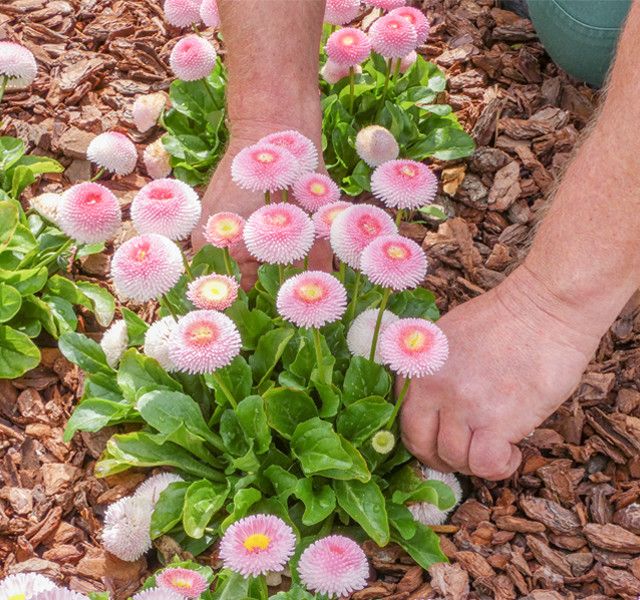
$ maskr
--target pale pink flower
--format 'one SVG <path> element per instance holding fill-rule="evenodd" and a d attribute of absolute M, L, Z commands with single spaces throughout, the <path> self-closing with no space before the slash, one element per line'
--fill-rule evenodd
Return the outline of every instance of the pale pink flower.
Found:
<path fill-rule="evenodd" d="M 160 179 L 168 177 L 171 173 L 171 157 L 165 148 L 161 137 L 154 142 L 146 146 L 143 155 L 143 160 L 147 172 L 150 177 L 154 179 Z"/>
<path fill-rule="evenodd" d="M 9 85 L 10 89 L 15 89 L 27 87 L 31 85 L 37 76 L 37 64 L 33 53 L 25 47 L 19 44 L 7 41 L 0 41 L 0 77 L 7 77 L 9 81 Z"/>
<path fill-rule="evenodd" d="M 165 294 L 175 286 L 184 270 L 184 266 L 181 252 L 177 245 L 167 238 L 158 234 L 144 234 L 133 238 L 123 243 L 116 251 L 112 259 L 111 272 L 117 293 L 122 298 L 142 302 L 157 298 Z"/>
<path fill-rule="evenodd" d="M 344 25 L 354 20 L 358 15 L 360 11 L 360 0 L 327 0 L 325 10 L 324 21 L 333 25 Z"/>
<path fill-rule="evenodd" d="M 290 264 L 303 258 L 309 251 L 313 243 L 315 235 L 314 226 L 311 220 L 302 209 L 294 205 L 285 203 L 280 203 L 263 206 L 252 214 L 246 222 L 243 235 L 245 244 L 249 253 L 259 261 L 271 264 Z"/>
<path fill-rule="evenodd" d="M 331 34 L 326 43 L 326 52 L 329 58 L 335 63 L 344 67 L 353 67 L 361 63 L 369 57 L 371 50 L 371 42 L 368 36 L 358 28 L 343 28 Z"/>
<path fill-rule="evenodd" d="M 356 137 L 355 145 L 356 151 L 359 157 L 372 167 L 376 167 L 385 162 L 396 159 L 399 154 L 399 145 L 392 133 L 387 129 L 378 125 L 370 125 L 360 130 Z"/>
<path fill-rule="evenodd" d="M 178 370 L 192 374 L 202 374 L 211 373 L 229 364 L 239 354 L 241 346 L 241 338 L 235 323 L 228 317 L 222 313 L 211 310 L 197 310 L 189 313 L 179 319 L 177 327 L 173 334 L 169 355 Z"/>
<path fill-rule="evenodd" d="M 5 600 L 11 600 L 15 599 L 20 600 L 32 600 L 38 593 L 54 589 L 56 588 L 55 584 L 47 578 L 37 573 L 21 573 L 10 575 L 2 580 L 0 580 L 0 599 Z"/>
<path fill-rule="evenodd" d="M 327 175 L 316 173 L 306 173 L 297 180 L 292 189 L 293 196 L 302 207 L 306 210 L 313 213 L 323 206 L 337 202 L 340 198 L 340 189 L 336 183 Z"/>
<path fill-rule="evenodd" d="M 365 0 L 365 3 L 371 6 L 385 10 L 389 11 L 403 6 L 406 4 L 407 0 Z"/>
<path fill-rule="evenodd" d="M 448 356 L 448 340 L 440 328 L 428 320 L 417 318 L 404 318 L 388 325 L 384 332 L 380 337 L 379 344 L 382 361 L 389 366 L 391 370 L 405 377 L 421 377 L 435 373 L 444 365 Z"/>
<path fill-rule="evenodd" d="M 201 594 L 207 590 L 209 586 L 206 579 L 201 574 L 193 570 L 179 567 L 177 568 L 169 568 L 162 571 L 156 576 L 156 583 L 161 588 L 172 591 L 186 598 L 199 598 Z"/>
<path fill-rule="evenodd" d="M 426 256 L 420 245 L 408 238 L 395 234 L 377 237 L 366 247 L 361 256 L 360 266 L 363 272 L 372 283 L 396 291 L 400 291 L 416 287 L 423 281 L 427 271 L 427 261 Z"/>
<path fill-rule="evenodd" d="M 201 19 L 207 27 L 216 28 L 220 23 L 219 11 L 216 0 L 202 0 L 199 11 L 200 17 Z"/>
<path fill-rule="evenodd" d="M 400 16 L 406 19 L 415 28 L 417 35 L 417 44 L 421 45 L 425 43 L 428 37 L 430 26 L 429 20 L 423 12 L 416 8 L 403 6 L 390 11 L 388 15 Z"/>
<path fill-rule="evenodd" d="M 335 84 L 342 79 L 349 76 L 350 73 L 349 66 L 344 66 L 336 63 L 328 58 L 324 65 L 320 70 L 320 74 L 325 81 L 331 85 Z M 354 68 L 354 74 L 362 74 L 362 68 L 357 64 Z"/>
<path fill-rule="evenodd" d="M 29 200 L 30 207 L 51 222 L 59 225 L 60 211 L 62 204 L 62 194 L 46 192 L 34 197 Z"/>
<path fill-rule="evenodd" d="M 135 101 L 132 108 L 132 116 L 136 127 L 138 131 L 144 133 L 156 125 L 166 106 L 167 100 L 167 95 L 163 92 L 157 92 L 138 96 Z"/>
<path fill-rule="evenodd" d="M 88 596 L 78 593 L 67 588 L 58 588 L 38 593 L 33 598 L 33 600 L 89 600 Z M 0 598 L 4 598 L 2 595 Z"/>
<path fill-rule="evenodd" d="M 297 160 L 300 166 L 301 172 L 313 171 L 318 165 L 318 153 L 316 148 L 311 140 L 296 130 L 285 130 L 270 134 L 261 139 L 259 143 L 267 143 L 282 147 L 289 151 Z"/>
<path fill-rule="evenodd" d="M 104 527 L 102 533 L 102 542 L 107 551 L 124 561 L 135 561 L 144 555 L 152 546 L 149 530 L 153 508 L 153 504 L 148 503 L 145 499 L 132 496 L 127 496 L 116 502 L 109 505 L 104 516 Z"/>
<path fill-rule="evenodd" d="M 173 179 L 157 179 L 143 186 L 133 200 L 131 207 L 131 219 L 138 233 L 156 233 L 167 237 L 173 240 L 179 240 L 188 237 L 199 220 L 202 209 L 201 203 L 198 195 L 193 188 L 181 181 Z"/>
<path fill-rule="evenodd" d="M 406 73 L 415 63 L 417 60 L 418 54 L 414 51 L 413 51 L 401 59 L 399 71 L 402 73 Z"/>
<path fill-rule="evenodd" d="M 291 186 L 299 176 L 301 171 L 300 163 L 290 151 L 283 147 L 264 142 L 259 142 L 240 151 L 233 159 L 231 169 L 232 180 L 241 188 L 264 193 L 285 189 Z"/>
<path fill-rule="evenodd" d="M 397 228 L 391 217 L 383 210 L 375 206 L 367 204 L 359 204 L 350 207 L 337 215 L 331 227 L 330 234 L 330 241 L 332 248 L 338 259 L 354 269 L 358 269 L 360 265 L 360 258 L 363 251 L 374 239 L 380 236 L 396 233 Z"/>
<path fill-rule="evenodd" d="M 281 519 L 273 515 L 257 514 L 241 519 L 230 526 L 225 533 L 220 544 L 220 556 L 225 567 L 246 577 L 263 575 L 270 571 L 281 572 L 295 550 L 296 538 L 291 528 Z"/>
<path fill-rule="evenodd" d="M 401 159 L 386 162 L 377 167 L 371 176 L 371 188 L 374 195 L 389 207 L 404 209 L 415 209 L 432 202 L 436 195 L 438 183 L 437 178 L 427 165 L 412 160 Z"/>
<path fill-rule="evenodd" d="M 195 34 L 190 34 L 181 39 L 174 47 L 170 55 L 170 66 L 174 74 L 180 79 L 184 81 L 194 81 L 206 78 L 213 70 L 215 66 L 217 58 L 217 54 L 215 49 L 211 43 L 205 39 Z"/>
<path fill-rule="evenodd" d="M 175 591 L 164 588 L 155 587 L 141 591 L 134 595 L 133 595 L 131 600 L 183 600 L 184 596 L 180 595 Z"/>
<path fill-rule="evenodd" d="M 353 321 L 349 329 L 346 340 L 351 355 L 364 357 L 368 359 L 370 355 L 374 331 L 378 316 L 379 310 L 371 308 L 364 311 L 357 316 Z M 388 325 L 398 320 L 398 316 L 387 310 L 385 310 L 381 321 L 380 334 L 385 330 Z M 380 348 L 378 343 L 374 358 L 374 362 L 381 364 Z"/>
<path fill-rule="evenodd" d="M 298 570 L 301 580 L 307 589 L 318 594 L 337 598 L 349 596 L 352 592 L 365 588 L 369 571 L 369 565 L 365 554 L 358 544 L 349 538 L 339 535 L 331 535 L 315 542 L 302 553 L 298 565 Z"/>
<path fill-rule="evenodd" d="M 66 234 L 82 243 L 96 243 L 103 242 L 113 237 L 121 226 L 121 212 L 118 200 L 112 192 L 105 187 L 96 183 L 86 182 L 72 186 L 63 193 L 61 204 L 58 215 L 58 221 L 62 229 Z"/>
<path fill-rule="evenodd" d="M 423 502 L 407 504 L 407 507 L 417 521 L 427 526 L 438 525 L 445 523 L 449 515 L 454 510 L 455 506 L 443 511 L 431 503 Z M 435 480 L 440 481 L 450 487 L 454 495 L 456 501 L 456 505 L 461 501 L 463 493 L 459 480 L 453 473 L 443 473 L 422 465 L 422 477 L 426 480 Z"/>
<path fill-rule="evenodd" d="M 245 219 L 236 213 L 230 212 L 220 212 L 210 216 L 204 228 L 204 236 L 207 242 L 216 247 L 221 248 L 228 248 L 242 240 L 243 232 L 245 224 Z"/>
<path fill-rule="evenodd" d="M 200 21 L 200 6 L 201 0 L 165 0 L 164 5 L 164 12 L 167 22 L 176 27 L 183 28 L 190 27 L 196 24 Z"/>
<path fill-rule="evenodd" d="M 313 215 L 312 218 L 315 228 L 317 237 L 323 239 L 328 239 L 330 236 L 330 232 L 333 222 L 338 215 L 349 207 L 353 206 L 353 204 L 349 202 L 341 201 L 320 207 Z"/>
<path fill-rule="evenodd" d="M 369 36 L 371 40 L 372 49 L 379 54 L 386 58 L 402 58 L 415 49 L 417 45 L 417 34 L 416 30 L 410 22 L 403 17 L 389 14 L 378 19 L 372 24 L 369 30 Z"/>
<path fill-rule="evenodd" d="M 189 283 L 187 291 L 187 297 L 198 309 L 215 310 L 222 311 L 229 307 L 237 299 L 239 286 L 235 278 L 229 277 L 225 275 L 212 274 L 199 277 Z"/>
<path fill-rule="evenodd" d="M 136 166 L 138 157 L 136 148 L 132 141 L 122 133 L 116 132 L 105 132 L 95 137 L 90 143 L 87 149 L 87 159 L 108 172 L 123 176 L 133 172 Z"/>
<path fill-rule="evenodd" d="M 346 310 L 347 302 L 347 293 L 345 288 L 335 277 L 328 273 L 320 271 L 307 271 L 294 276 L 286 280 L 281 287 L 277 296 L 277 310 L 282 317 L 299 327 L 307 327 L 320 328 L 341 318 Z"/>
<path fill-rule="evenodd" d="M 144 354 L 156 360 L 162 368 L 169 372 L 178 370 L 169 357 L 169 351 L 173 334 L 177 326 L 176 320 L 171 316 L 166 316 L 151 325 L 145 334 L 143 350 Z"/>
<path fill-rule="evenodd" d="M 122 355 L 128 347 L 128 329 L 125 321 L 121 319 L 114 322 L 104 333 L 100 342 L 100 345 L 105 355 L 109 366 L 116 368 Z"/>

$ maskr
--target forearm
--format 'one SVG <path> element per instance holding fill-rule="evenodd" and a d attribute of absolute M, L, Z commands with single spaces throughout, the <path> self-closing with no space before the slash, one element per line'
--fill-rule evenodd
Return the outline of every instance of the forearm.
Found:
<path fill-rule="evenodd" d="M 601 335 L 640 284 L 640 136 L 636 127 L 640 120 L 640 80 L 635 62 L 640 51 L 640 6 L 636 3 L 632 8 L 619 48 L 612 74 L 609 92 L 599 118 L 568 169 L 553 203 L 538 232 L 523 268 L 545 287 L 555 299 L 593 319 L 593 334 Z"/>

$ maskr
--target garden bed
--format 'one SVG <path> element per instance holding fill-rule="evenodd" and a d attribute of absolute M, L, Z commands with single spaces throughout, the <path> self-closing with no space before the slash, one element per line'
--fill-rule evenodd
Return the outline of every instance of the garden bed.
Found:
<path fill-rule="evenodd" d="M 640 378 L 640 298 L 634 297 L 606 336 L 574 396 L 522 445 L 524 461 L 516 476 L 498 485 L 473 479 L 465 482 L 468 498 L 441 530 L 442 546 L 452 563 L 434 565 L 427 575 L 399 551 L 366 545 L 378 579 L 352 597 L 357 599 L 486 598 L 636 598 L 640 593 L 640 524 L 634 504 L 639 496 L 640 400 L 637 382 Z M 593 91 L 570 80 L 551 63 L 536 40 L 530 23 L 485 1 L 425 1 L 423 5 L 433 24 L 426 56 L 448 73 L 448 101 L 479 146 L 471 160 L 448 165 L 441 173 L 443 192 L 438 200 L 452 217 L 441 225 L 412 223 L 401 232 L 424 245 L 432 265 L 425 285 L 436 292 L 442 312 L 497 285 L 522 259 L 555 177 L 561 172 L 598 99 Z M 62 443 L 62 432 L 78 393 L 81 375 L 53 349 L 43 351 L 42 367 L 17 380 L 0 382 L 0 477 L 0 576 L 34 570 L 80 590 L 108 589 L 121 599 L 134 592 L 154 564 L 122 562 L 101 550 L 99 535 L 104 507 L 132 491 L 145 476 L 132 471 L 102 481 L 93 477 L 93 467 L 110 433 L 76 435 L 71 445 Z M 0 6 L 0 36 L 20 39 L 46 67 L 29 93 L 8 93 L 2 107 L 2 133 L 21 137 L 40 153 L 49 154 L 68 166 L 65 184 L 88 179 L 90 167 L 84 156 L 90 138 L 105 129 L 126 128 L 134 140 L 144 144 L 158 136 L 135 133 L 128 110 L 135 95 L 169 87 L 168 57 L 176 32 L 168 31 L 155 2 L 14 0 Z M 106 184 L 124 197 L 134 194 L 148 179 L 142 171 Z M 83 262 L 83 276 L 104 278 L 109 268 L 105 256 L 95 255 Z M 51 174 L 41 181 L 42 190 L 60 190 L 63 177 Z M 159 551 L 171 557 L 177 548 L 164 546 Z M 201 560 L 215 562 L 216 556 L 202 555 Z"/>

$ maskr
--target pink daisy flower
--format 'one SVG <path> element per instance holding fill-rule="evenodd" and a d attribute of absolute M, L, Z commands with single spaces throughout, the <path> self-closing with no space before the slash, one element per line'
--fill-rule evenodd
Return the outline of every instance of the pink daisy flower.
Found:
<path fill-rule="evenodd" d="M 117 249 L 112 258 L 111 269 L 114 285 L 120 297 L 142 302 L 158 298 L 173 288 L 178 281 L 184 270 L 184 266 L 181 252 L 177 245 L 166 237 L 154 233 L 137 236 L 125 242 Z"/>
<path fill-rule="evenodd" d="M 406 4 L 406 0 L 365 0 L 366 4 L 380 9 L 389 11 L 403 6 Z"/>
<path fill-rule="evenodd" d="M 245 219 L 233 212 L 220 212 L 210 216 L 204 228 L 204 236 L 207 242 L 216 247 L 221 248 L 228 248 L 242 240 L 245 223 Z"/>
<path fill-rule="evenodd" d="M 176 27 L 183 28 L 189 27 L 196 24 L 200 21 L 200 0 L 165 0 L 164 5 L 164 12 L 167 22 Z"/>
<path fill-rule="evenodd" d="M 213 70 L 216 64 L 217 54 L 215 49 L 212 44 L 203 38 L 195 34 L 191 34 L 181 39 L 174 47 L 170 55 L 170 66 L 174 74 L 180 79 L 184 81 L 194 81 L 206 78 Z"/>
<path fill-rule="evenodd" d="M 364 311 L 357 316 L 353 321 L 349 329 L 346 341 L 351 355 L 369 358 L 371 349 L 374 331 L 378 316 L 378 309 L 371 308 Z M 381 322 L 380 333 L 384 331 L 388 325 L 398 320 L 398 316 L 388 310 L 384 310 Z M 379 343 L 374 358 L 374 362 L 381 364 L 382 360 L 380 354 Z"/>
<path fill-rule="evenodd" d="M 338 535 L 331 535 L 315 542 L 302 553 L 298 565 L 298 569 L 301 580 L 307 589 L 317 594 L 340 598 L 348 596 L 353 592 L 365 588 L 369 571 L 369 565 L 365 554 L 358 544 L 349 538 Z"/>
<path fill-rule="evenodd" d="M 199 598 L 201 594 L 207 590 L 209 586 L 206 579 L 198 572 L 190 569 L 180 568 L 169 568 L 164 570 L 156 576 L 156 583 L 161 588 L 175 592 L 184 597 L 189 598 Z"/>
<path fill-rule="evenodd" d="M 378 19 L 371 26 L 369 32 L 369 36 L 371 40 L 372 49 L 379 54 L 386 58 L 402 58 L 415 49 L 418 43 L 418 39 L 416 30 L 410 22 L 403 17 L 389 14 Z"/>
<path fill-rule="evenodd" d="M 286 280 L 281 287 L 277 296 L 277 310 L 281 316 L 299 327 L 314 328 L 318 329 L 341 318 L 347 307 L 347 292 L 343 285 L 333 276 L 328 273 L 320 271 L 307 271 L 294 276 Z"/>
<path fill-rule="evenodd" d="M 399 159 L 386 162 L 377 167 L 371 176 L 371 188 L 374 195 L 389 207 L 404 209 L 415 209 L 430 203 L 434 200 L 437 190 L 438 182 L 436 177 L 429 167 L 421 163 L 405 159 Z"/>
<path fill-rule="evenodd" d="M 333 25 L 344 25 L 354 20 L 358 15 L 360 11 L 360 0 L 327 0 L 325 10 L 324 21 Z"/>
<path fill-rule="evenodd" d="M 432 504 L 425 502 L 420 502 L 407 505 L 415 520 L 427 526 L 438 525 L 445 523 L 450 513 L 454 510 L 455 506 L 447 510 L 442 510 Z M 456 505 L 461 501 L 463 493 L 461 486 L 456 476 L 452 473 L 443 473 L 422 465 L 422 477 L 426 480 L 435 480 L 440 481 L 450 487 L 456 500 Z"/>
<path fill-rule="evenodd" d="M 293 553 L 296 542 L 296 538 L 291 528 L 281 519 L 273 515 L 258 514 L 246 517 L 231 525 L 224 534 L 220 544 L 220 556 L 225 567 L 240 574 L 244 577 L 263 575 L 270 571 L 281 572 Z"/>
<path fill-rule="evenodd" d="M 150 177 L 154 179 L 160 179 L 168 177 L 171 173 L 171 157 L 165 148 L 161 137 L 154 142 L 148 145 L 145 149 L 143 155 L 143 160 L 147 172 Z"/>
<path fill-rule="evenodd" d="M 213 310 L 197 310 L 189 313 L 179 319 L 177 327 L 173 335 L 169 355 L 172 361 L 179 370 L 191 374 L 202 374 L 211 373 L 227 365 L 239 354 L 241 346 L 241 337 L 234 322 L 224 314 Z"/>
<path fill-rule="evenodd" d="M 280 203 L 263 206 L 252 214 L 247 221 L 244 228 L 244 241 L 249 253 L 259 261 L 271 264 L 290 264 L 303 258 L 309 251 L 313 243 L 315 235 L 314 226 L 311 220 L 301 208 L 291 204 Z"/>
<path fill-rule="evenodd" d="M 78 593 L 67 588 L 58 588 L 38 593 L 33 598 L 33 600 L 89 600 L 88 596 Z"/>
<path fill-rule="evenodd" d="M 353 28 L 343 28 L 331 34 L 327 41 L 325 49 L 328 56 L 333 62 L 344 67 L 353 67 L 361 63 L 369 57 L 371 50 L 371 42 L 367 35 L 359 29 Z"/>
<path fill-rule="evenodd" d="M 399 71 L 402 73 L 406 73 L 415 63 L 417 60 L 417 52 L 413 51 L 401 59 Z"/>
<path fill-rule="evenodd" d="M 296 181 L 293 187 L 293 196 L 304 209 L 310 212 L 316 212 L 320 207 L 337 202 L 340 198 L 340 189 L 336 183 L 327 175 L 316 173 L 306 173 Z"/>
<path fill-rule="evenodd" d="M 25 47 L 19 44 L 7 41 L 0 41 L 0 77 L 8 77 L 10 88 L 21 88 L 31 86 L 37 75 L 37 64 L 33 53 Z"/>
<path fill-rule="evenodd" d="M 390 367 L 392 371 L 409 378 L 420 377 L 435 373 L 444 365 L 448 356 L 448 340 L 440 328 L 428 320 L 417 318 L 405 318 L 388 325 L 381 336 L 379 345 L 382 361 Z"/>
<path fill-rule="evenodd" d="M 99 167 L 105 170 L 122 176 L 127 175 L 133 172 L 136 166 L 138 157 L 136 148 L 132 141 L 122 133 L 116 132 L 106 132 L 95 137 L 90 143 L 87 149 L 87 159 Z"/>
<path fill-rule="evenodd" d="M 132 600 L 183 600 L 184 596 L 172 590 L 169 590 L 165 588 L 156 587 L 141 591 L 132 596 Z"/>
<path fill-rule="evenodd" d="M 424 279 L 427 271 L 427 261 L 425 253 L 419 245 L 412 240 L 397 234 L 391 234 L 376 238 L 366 247 L 361 256 L 360 266 L 363 272 L 374 284 L 397 291 L 413 288 L 417 287 Z"/>
<path fill-rule="evenodd" d="M 413 7 L 403 6 L 390 11 L 388 15 L 395 16 L 399 16 L 406 19 L 415 29 L 417 34 L 417 45 L 421 45 L 425 43 L 429 34 L 430 24 L 428 19 L 422 11 Z"/>
<path fill-rule="evenodd" d="M 313 215 L 312 218 L 315 228 L 317 237 L 323 239 L 328 239 L 330 236 L 330 230 L 334 220 L 338 215 L 349 207 L 353 206 L 353 204 L 349 202 L 341 201 L 320 207 Z"/>
<path fill-rule="evenodd" d="M 131 205 L 131 219 L 138 233 L 156 233 L 174 240 L 184 239 L 190 234 L 200 218 L 202 207 L 197 193 L 188 185 L 179 180 L 171 179 L 157 179 L 145 185 L 135 197 Z"/>
<path fill-rule="evenodd" d="M 71 237 L 82 243 L 96 243 L 103 242 L 113 237 L 121 226 L 121 212 L 118 200 L 110 190 L 97 183 L 86 182 L 72 186 L 63 193 L 58 213 L 58 221 L 63 231 Z"/>
<path fill-rule="evenodd" d="M 376 237 L 397 233 L 397 227 L 389 215 L 383 210 L 375 206 L 367 204 L 359 204 L 350 207 L 336 216 L 330 230 L 330 242 L 333 250 L 339 260 L 357 270 L 360 266 L 360 258 L 363 251 Z"/>
<path fill-rule="evenodd" d="M 167 103 L 167 95 L 162 92 L 158 92 L 142 95 L 137 97 L 132 108 L 132 115 L 135 125 L 139 132 L 144 133 L 156 125 Z"/>
<path fill-rule="evenodd" d="M 202 0 L 199 11 L 200 17 L 201 19 L 207 27 L 216 28 L 220 23 L 219 11 L 216 0 Z"/>
<path fill-rule="evenodd" d="M 396 159 L 399 154 L 399 145 L 391 132 L 387 129 L 378 125 L 370 125 L 360 130 L 356 137 L 355 145 L 356 151 L 359 157 L 372 167 L 376 167 L 385 162 Z"/>
<path fill-rule="evenodd" d="M 342 79 L 349 76 L 350 72 L 350 68 L 347 66 L 340 65 L 329 59 L 328 59 L 320 70 L 320 74 L 325 81 L 331 85 L 335 84 Z M 362 69 L 358 64 L 354 68 L 354 73 L 358 74 L 362 73 Z"/>
<path fill-rule="evenodd" d="M 283 147 L 263 141 L 242 150 L 234 157 L 231 168 L 232 179 L 241 188 L 264 193 L 288 188 L 293 184 L 300 174 L 301 168 L 299 162 L 292 153 Z"/>
<path fill-rule="evenodd" d="M 318 155 L 316 147 L 311 140 L 299 132 L 294 130 L 286 130 L 266 135 L 259 143 L 267 143 L 282 147 L 289 151 L 298 161 L 302 172 L 313 171 L 318 165 Z"/>
<path fill-rule="evenodd" d="M 39 593 L 50 590 L 55 589 L 55 584 L 47 578 L 37 573 L 21 573 L 10 575 L 0 581 L 0 598 L 10 600 L 16 599 L 19 600 L 31 600 Z"/>
<path fill-rule="evenodd" d="M 237 299 L 239 286 L 236 279 L 223 275 L 213 274 L 204 276 L 197 278 L 189 284 L 187 292 L 187 297 L 198 309 L 215 310 L 222 311 L 229 307 Z"/>

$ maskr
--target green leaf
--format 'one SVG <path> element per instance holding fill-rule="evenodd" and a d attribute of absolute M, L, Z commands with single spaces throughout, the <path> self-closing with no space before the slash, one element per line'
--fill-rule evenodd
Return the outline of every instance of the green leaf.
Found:
<path fill-rule="evenodd" d="M 301 586 L 295 584 L 287 591 L 278 592 L 277 594 L 270 596 L 270 600 L 313 600 L 317 597 L 304 590 Z"/>
<path fill-rule="evenodd" d="M 401 504 L 405 504 L 408 502 L 427 502 L 435 505 L 441 510 L 447 510 L 451 508 L 456 504 L 456 500 L 452 490 L 447 485 L 440 481 L 434 480 L 425 480 L 415 468 L 411 465 L 406 465 L 395 472 L 390 481 L 390 491 L 394 502 Z"/>
<path fill-rule="evenodd" d="M 247 350 L 254 350 L 262 336 L 273 327 L 272 320 L 267 314 L 258 309 L 250 310 L 243 300 L 239 298 L 232 306 L 227 309 L 226 314 L 235 322 L 242 337 L 243 347 Z"/>
<path fill-rule="evenodd" d="M 417 522 L 410 511 L 405 505 L 392 502 L 387 499 L 387 511 L 391 527 L 397 531 L 402 537 L 404 539 L 410 540 L 416 534 L 416 524 Z"/>
<path fill-rule="evenodd" d="M 169 485 L 160 495 L 158 500 L 155 505 L 151 520 L 150 531 L 151 538 L 155 539 L 168 532 L 181 521 L 183 513 L 184 503 L 185 497 L 190 484 L 186 482 L 176 482 Z"/>
<path fill-rule="evenodd" d="M 394 294 L 390 301 L 388 308 L 392 312 L 404 318 L 414 317 L 426 319 L 434 321 L 438 319 L 440 315 L 435 296 L 432 292 L 423 288 L 417 288 L 414 290 L 407 290 Z"/>
<path fill-rule="evenodd" d="M 360 525 L 369 536 L 380 546 L 384 546 L 390 541 L 390 530 L 384 497 L 378 485 L 372 480 L 365 483 L 354 480 L 352 481 L 334 481 L 333 486 L 338 504 L 350 517 Z"/>
<path fill-rule="evenodd" d="M 294 475 L 279 465 L 273 464 L 268 467 L 264 472 L 264 474 L 273 486 L 278 498 L 282 503 L 286 504 L 288 499 L 295 491 L 300 480 Z"/>
<path fill-rule="evenodd" d="M 226 571 L 222 571 L 218 578 L 218 584 L 215 590 L 211 596 L 211 600 L 252 600 L 249 595 L 249 579 L 244 577 L 238 573 Z"/>
<path fill-rule="evenodd" d="M 2 136 L 0 139 L 0 173 L 8 171 L 10 167 L 16 163 L 25 153 L 25 144 L 19 139 L 8 136 Z"/>
<path fill-rule="evenodd" d="M 291 441 L 291 451 L 299 461 L 306 476 L 321 473 L 328 470 L 348 471 L 353 465 L 352 459 L 342 446 L 341 440 L 331 424 L 316 417 L 297 425 Z"/>
<path fill-rule="evenodd" d="M 27 335 L 5 325 L 0 325 L 0 379 L 13 379 L 19 377 L 28 371 L 38 366 L 40 359 L 40 351 Z"/>
<path fill-rule="evenodd" d="M 303 391 L 284 387 L 269 389 L 263 396 L 265 401 L 268 425 L 287 439 L 291 439 L 298 425 L 318 416 L 318 411 L 314 402 L 310 396 Z"/>
<path fill-rule="evenodd" d="M 56 324 L 57 332 L 62 333 L 75 331 L 77 324 L 77 318 L 72 304 L 63 298 L 57 296 L 43 295 L 42 299 L 49 307 L 51 311 L 51 314 Z"/>
<path fill-rule="evenodd" d="M 231 409 L 226 409 L 222 415 L 219 426 L 222 439 L 226 450 L 232 455 L 236 457 L 241 457 L 247 454 L 251 449 L 249 442 L 246 437 L 235 412 Z"/>
<path fill-rule="evenodd" d="M 0 323 L 6 322 L 13 318 L 18 312 L 22 304 L 22 297 L 18 291 L 11 286 L 4 283 L 0 283 Z"/>
<path fill-rule="evenodd" d="M 225 503 L 229 489 L 229 485 L 219 485 L 215 486 L 209 480 L 199 480 L 191 484 L 188 489 L 184 500 L 183 525 L 186 533 L 192 538 L 199 539 L 203 537 L 206 528 L 214 514 L 220 510 Z"/>
<path fill-rule="evenodd" d="M 63 355 L 70 361 L 90 373 L 94 373 L 103 372 L 108 374 L 114 371 L 108 366 L 105 354 L 99 344 L 87 337 L 81 334 L 73 332 L 63 334 L 59 341 L 59 348 Z"/>
<path fill-rule="evenodd" d="M 0 280 L 4 283 L 12 286 L 18 290 L 24 296 L 36 293 L 42 289 L 46 283 L 48 278 L 48 272 L 46 267 L 40 267 L 42 268 L 25 269 L 14 271 L 5 270 L 0 268 Z"/>
<path fill-rule="evenodd" d="M 257 454 L 263 454 L 267 452 L 271 445 L 271 434 L 265 411 L 264 401 L 262 397 L 257 395 L 253 395 L 245 398 L 239 402 L 235 411 L 239 422 L 247 438 L 253 440 L 254 444 L 254 449 Z"/>
<path fill-rule="evenodd" d="M 146 322 L 139 317 L 132 311 L 125 307 L 121 307 L 121 314 L 126 323 L 129 343 L 129 346 L 142 346 L 144 343 L 144 338 L 149 326 Z"/>
<path fill-rule="evenodd" d="M 164 389 L 182 392 L 182 386 L 165 372 L 157 361 L 140 353 L 135 348 L 130 348 L 121 356 L 117 379 L 120 387 L 125 398 L 131 402 L 135 401 L 138 390 L 143 388 Z"/>
<path fill-rule="evenodd" d="M 76 284 L 79 290 L 91 301 L 93 310 L 96 316 L 96 319 L 101 326 L 106 327 L 110 324 L 113 319 L 115 308 L 115 301 L 112 295 L 106 289 L 99 285 L 84 281 L 78 281 Z"/>
<path fill-rule="evenodd" d="M 19 207 L 15 202 L 8 200 L 0 202 L 0 251 L 3 251 L 10 243 L 12 239 L 19 222 Z"/>
<path fill-rule="evenodd" d="M 373 396 L 387 397 L 391 389 L 391 377 L 384 367 L 359 356 L 354 356 L 346 372 L 343 387 L 343 401 L 347 405 L 361 399 Z"/>
<path fill-rule="evenodd" d="M 361 444 L 386 424 L 393 412 L 393 405 L 387 402 L 381 396 L 372 396 L 354 402 L 348 406 L 339 416 L 337 422 L 337 431 L 351 442 L 357 446 Z"/>
<path fill-rule="evenodd" d="M 238 490 L 233 498 L 233 507 L 229 512 L 229 516 L 221 523 L 221 530 L 224 531 L 231 524 L 247 515 L 252 506 L 259 502 L 262 498 L 261 492 L 253 488 L 245 488 Z"/>
<path fill-rule="evenodd" d="M 426 570 L 433 564 L 439 562 L 448 562 L 447 558 L 440 548 L 440 544 L 438 536 L 429 528 L 418 522 L 415 522 L 416 532 L 412 538 L 406 539 L 397 531 L 395 527 L 391 534 L 391 539 L 402 547 L 413 559 L 416 563 Z"/>
<path fill-rule="evenodd" d="M 224 256 L 224 250 L 207 244 L 195 255 L 191 263 L 191 268 L 202 274 L 218 273 L 236 277 L 240 277 L 240 271 L 236 262 L 232 259 L 229 260 L 232 268 L 232 273 L 227 273 Z M 203 267 L 201 273 L 199 267 Z"/>
<path fill-rule="evenodd" d="M 70 442 L 75 432 L 79 431 L 96 432 L 109 425 L 125 421 L 131 416 L 131 408 L 129 405 L 101 398 L 87 398 L 78 405 L 67 422 L 64 433 L 64 442 Z"/>
<path fill-rule="evenodd" d="M 84 388 L 83 393 L 83 398 L 100 398 L 112 400 L 120 403 L 123 399 L 120 389 L 117 383 L 115 372 L 107 373 L 100 372 L 89 376 L 85 374 Z"/>
<path fill-rule="evenodd" d="M 325 484 L 315 489 L 311 479 L 300 479 L 296 487 L 294 493 L 298 499 L 302 501 L 305 506 L 305 509 L 302 520 L 303 524 L 307 526 L 312 526 L 321 522 L 335 511 L 336 503 L 336 498 L 333 490 L 329 485 Z"/>
<path fill-rule="evenodd" d="M 252 382 L 252 372 L 244 357 L 240 355 L 235 357 L 229 365 L 216 371 L 215 378 L 210 374 L 206 374 L 204 377 L 208 386 L 213 388 L 215 392 L 216 402 L 220 405 L 224 405 L 228 403 L 227 397 L 218 384 L 218 379 L 222 382 L 232 394 L 236 401 L 240 400 L 251 394 Z"/>
<path fill-rule="evenodd" d="M 271 373 L 280 359 L 287 345 L 294 335 L 295 331 L 291 328 L 279 328 L 270 331 L 260 338 L 255 353 L 250 357 L 249 362 L 253 373 L 254 381 L 260 385 L 270 377 Z"/>

